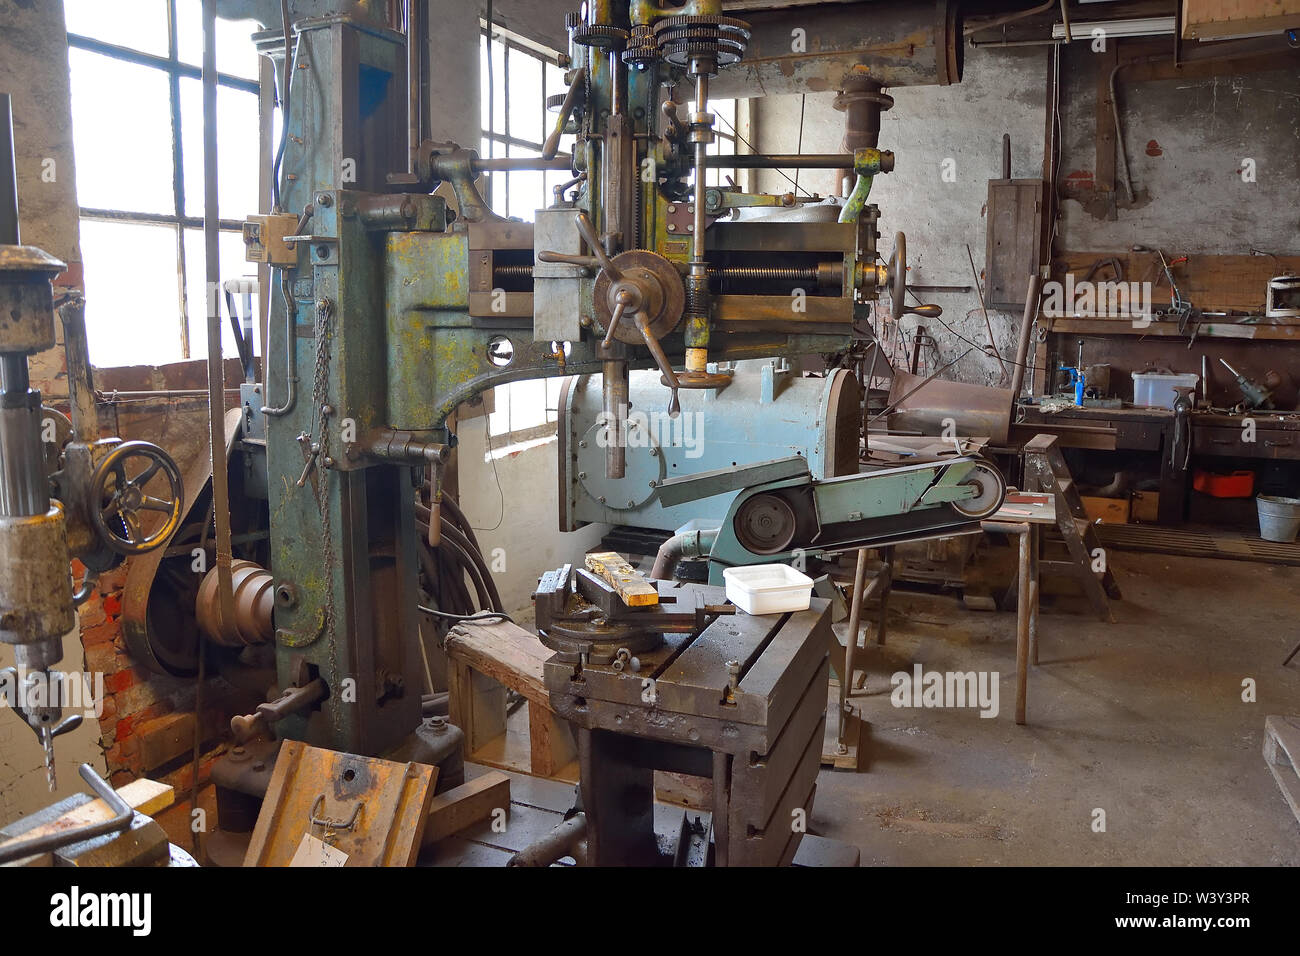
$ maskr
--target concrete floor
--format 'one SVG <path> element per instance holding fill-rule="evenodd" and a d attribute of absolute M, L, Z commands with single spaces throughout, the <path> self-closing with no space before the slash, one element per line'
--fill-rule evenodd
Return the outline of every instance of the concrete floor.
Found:
<path fill-rule="evenodd" d="M 1295 624 L 1300 567 L 1116 552 L 1111 557 L 1125 600 L 1113 603 L 1117 623 L 1101 624 L 1078 596 L 1045 594 L 1041 622 L 1041 663 L 1029 673 L 1028 725 L 1015 725 L 1015 615 L 970 612 L 954 596 L 894 593 L 886 647 L 866 650 L 866 692 L 854 697 L 868 722 L 866 773 L 821 772 L 810 830 L 860 846 L 863 864 L 1300 865 L 1300 831 L 1260 753 L 1265 715 L 1300 712 L 1300 657 L 1284 670 L 1280 661 L 1300 637 Z M 976 710 L 895 708 L 890 701 L 890 674 L 910 670 L 917 661 L 927 670 L 999 672 L 1000 714 L 983 720 Z M 980 558 L 982 569 L 1011 568 L 1004 549 Z M 1256 703 L 1242 702 L 1242 680 L 1256 682 Z M 1106 833 L 1092 831 L 1094 808 L 1105 810 Z"/>

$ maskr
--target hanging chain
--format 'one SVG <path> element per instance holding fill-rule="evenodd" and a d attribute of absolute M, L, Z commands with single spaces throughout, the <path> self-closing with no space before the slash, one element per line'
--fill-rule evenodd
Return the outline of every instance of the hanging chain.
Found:
<path fill-rule="evenodd" d="M 333 411 L 328 402 L 330 347 L 333 330 L 333 305 L 330 299 L 322 297 L 315 303 L 314 330 L 316 345 L 316 359 L 313 384 L 313 407 L 317 416 L 317 457 L 319 478 L 314 484 L 318 508 L 321 516 L 321 543 L 326 583 L 324 613 L 324 629 L 328 636 L 334 637 L 335 620 L 333 571 L 335 564 L 329 503 L 329 435 L 328 420 Z"/>

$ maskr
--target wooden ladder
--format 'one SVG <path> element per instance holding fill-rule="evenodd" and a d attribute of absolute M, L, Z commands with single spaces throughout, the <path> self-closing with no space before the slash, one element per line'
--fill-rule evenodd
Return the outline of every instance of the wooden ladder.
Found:
<path fill-rule="evenodd" d="M 1039 434 L 1024 446 L 1025 483 L 1028 490 L 1055 494 L 1058 527 L 1070 560 L 1041 562 L 1039 571 L 1068 574 L 1080 583 L 1087 597 L 1103 621 L 1114 622 L 1109 599 L 1120 600 L 1122 596 L 1108 560 L 1104 560 L 1104 571 L 1099 574 L 1093 570 L 1094 556 L 1099 553 L 1105 559 L 1105 554 L 1095 529 L 1085 510 L 1072 476 L 1057 445 L 1057 435 Z"/>

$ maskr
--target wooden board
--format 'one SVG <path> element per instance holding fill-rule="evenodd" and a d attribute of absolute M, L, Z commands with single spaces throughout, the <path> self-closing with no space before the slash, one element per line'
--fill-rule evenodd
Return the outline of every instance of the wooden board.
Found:
<path fill-rule="evenodd" d="M 317 748 L 289 739 L 282 745 L 243 865 L 248 866 L 288 866 L 303 846 L 318 840 L 345 855 L 345 866 L 413 866 L 420 848 L 438 768 L 426 764 L 394 762 Z M 313 821 L 331 821 L 332 826 Z"/>
<path fill-rule="evenodd" d="M 1175 281 L 1183 298 L 1202 310 L 1239 310 L 1262 314 L 1266 300 L 1268 280 L 1277 275 L 1300 272 L 1300 256 L 1234 255 L 1189 255 L 1187 261 L 1171 266 Z M 1121 252 L 1062 252 L 1053 258 L 1052 278 L 1061 282 L 1067 273 L 1073 274 L 1077 284 L 1098 260 L 1112 258 L 1119 260 L 1124 270 L 1124 282 L 1152 282 L 1152 307 L 1169 307 L 1170 289 L 1158 256 L 1154 253 Z M 1110 269 L 1099 269 L 1092 281 L 1097 283 L 1115 281 Z M 1166 259 L 1182 257 L 1175 246 L 1164 250 Z M 1132 327 L 1129 319 L 1102 319 Z M 1133 331 L 1150 334 L 1150 329 Z M 1048 315 L 1045 298 L 1044 315 Z M 1233 323 L 1217 322 L 1221 326 Z"/>
<path fill-rule="evenodd" d="M 1249 36 L 1266 33 L 1277 33 L 1300 24 L 1300 3 L 1295 0 L 1182 0 L 1182 35 L 1184 39 L 1211 39 Z"/>
<path fill-rule="evenodd" d="M 985 306 L 990 309 L 1005 309 L 1017 314 L 1023 311 L 1030 278 L 1038 270 L 1043 250 L 1046 185 L 1042 179 L 989 180 L 986 216 Z"/>
<path fill-rule="evenodd" d="M 531 702 L 549 705 L 549 696 L 544 683 L 543 665 L 554 653 L 542 644 L 535 634 L 507 621 L 455 626 L 449 633 L 446 642 L 447 652 L 450 657 L 516 691 Z"/>
<path fill-rule="evenodd" d="M 1271 715 L 1266 717 L 1263 755 L 1290 808 L 1300 823 L 1300 716 L 1289 716 Z"/>

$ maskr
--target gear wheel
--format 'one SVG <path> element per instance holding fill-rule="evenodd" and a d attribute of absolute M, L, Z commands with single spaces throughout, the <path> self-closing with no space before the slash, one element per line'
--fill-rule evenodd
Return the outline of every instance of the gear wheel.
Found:
<path fill-rule="evenodd" d="M 645 68 L 659 58 L 659 51 L 652 26 L 647 25 L 636 25 L 632 27 L 629 41 L 621 56 L 625 64 L 639 68 Z"/>
<path fill-rule="evenodd" d="M 629 35 L 628 31 L 619 27 L 603 24 L 580 24 L 571 30 L 573 39 L 578 44 L 595 47 L 606 50 L 621 50 L 627 42 Z"/>
<path fill-rule="evenodd" d="M 675 66 L 685 67 L 692 58 L 712 56 L 719 67 L 730 65 L 742 59 L 751 34 L 749 23 L 738 19 L 714 15 L 683 15 L 663 19 L 655 25 L 654 32 L 660 55 Z"/>

